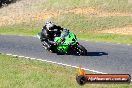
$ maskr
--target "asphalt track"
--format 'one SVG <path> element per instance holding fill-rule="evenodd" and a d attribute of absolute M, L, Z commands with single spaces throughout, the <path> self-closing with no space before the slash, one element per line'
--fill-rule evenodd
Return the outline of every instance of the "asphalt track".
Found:
<path fill-rule="evenodd" d="M 130 74 L 132 77 L 132 45 L 114 44 L 110 43 L 94 42 L 83 41 L 79 41 L 87 50 L 88 52 L 86 56 L 82 56 L 66 55 L 56 55 L 55 53 L 51 53 L 43 49 L 39 39 L 34 37 L 14 36 L 7 35 L 9 36 L 1 35 L 0 36 L 0 52 L 5 53 L 9 53 L 17 55 L 30 57 L 35 58 L 40 58 L 42 59 L 60 63 L 76 66 L 82 65 L 82 67 L 98 71 L 105 73 L 116 74 L 121 74 L 119 73 L 126 74 Z"/>

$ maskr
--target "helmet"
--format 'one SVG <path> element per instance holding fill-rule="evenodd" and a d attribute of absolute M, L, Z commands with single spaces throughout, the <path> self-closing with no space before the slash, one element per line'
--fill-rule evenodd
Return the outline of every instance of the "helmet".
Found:
<path fill-rule="evenodd" d="M 51 28 L 55 25 L 51 22 L 49 21 L 47 22 L 46 23 L 46 27 L 49 31 L 54 29 Z"/>

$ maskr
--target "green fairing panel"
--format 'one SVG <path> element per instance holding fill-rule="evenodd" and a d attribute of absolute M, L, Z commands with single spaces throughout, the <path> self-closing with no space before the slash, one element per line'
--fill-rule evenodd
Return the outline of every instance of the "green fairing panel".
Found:
<path fill-rule="evenodd" d="M 57 47 L 57 49 L 60 53 L 61 52 L 67 53 L 68 49 L 68 46 L 66 45 L 61 45 Z"/>
<path fill-rule="evenodd" d="M 69 45 L 71 45 L 72 42 L 72 46 L 73 45 L 77 43 L 76 35 L 72 32 L 71 31 L 68 35 L 68 36 L 65 37 L 65 42 L 58 46 L 57 48 L 58 52 L 62 52 L 67 53 Z M 55 37 L 54 41 L 58 43 L 62 42 L 61 41 L 61 37 Z M 74 39 L 75 39 L 75 41 L 71 40 Z"/>
<path fill-rule="evenodd" d="M 71 31 L 67 37 L 66 36 L 66 41 L 64 43 L 65 45 L 69 45 L 72 41 L 73 42 L 72 39 L 75 39 L 76 41 L 75 40 L 73 44 L 72 42 L 72 45 L 76 44 L 77 42 L 76 35 L 72 32 Z"/>
<path fill-rule="evenodd" d="M 55 37 L 54 42 L 58 42 L 57 43 L 61 42 L 61 37 Z"/>

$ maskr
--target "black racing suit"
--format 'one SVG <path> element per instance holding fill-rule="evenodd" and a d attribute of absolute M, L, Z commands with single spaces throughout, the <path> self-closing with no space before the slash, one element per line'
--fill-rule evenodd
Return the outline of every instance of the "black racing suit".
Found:
<path fill-rule="evenodd" d="M 45 41 L 48 45 L 49 46 L 48 49 L 51 50 L 51 46 L 54 45 L 55 45 L 54 38 L 54 37 L 55 32 L 54 31 L 50 31 L 46 29 L 46 27 L 45 25 L 42 29 L 41 36 L 40 40 L 41 38 L 41 42 Z M 57 32 L 61 34 L 61 30 L 62 30 L 64 29 L 59 26 L 55 25 L 52 27 L 52 30 L 57 29 Z"/>

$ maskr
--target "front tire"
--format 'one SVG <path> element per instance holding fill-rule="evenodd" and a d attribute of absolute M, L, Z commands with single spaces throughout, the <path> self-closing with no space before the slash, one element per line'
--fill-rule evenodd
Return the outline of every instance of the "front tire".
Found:
<path fill-rule="evenodd" d="M 77 45 L 76 50 L 76 55 L 80 55 L 79 56 L 81 55 L 83 56 L 87 55 L 87 50 L 81 45 Z"/>

